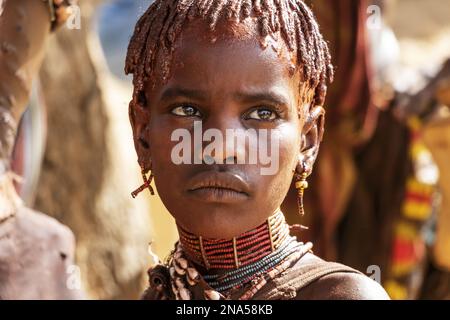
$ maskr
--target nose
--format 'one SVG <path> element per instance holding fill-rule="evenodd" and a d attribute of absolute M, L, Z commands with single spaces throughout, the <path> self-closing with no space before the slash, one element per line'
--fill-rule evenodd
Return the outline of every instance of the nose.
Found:
<path fill-rule="evenodd" d="M 202 125 L 202 137 L 203 135 L 202 150 L 195 151 L 200 160 L 201 158 L 203 163 L 211 165 L 214 164 L 231 164 L 244 163 L 246 152 L 245 139 L 242 144 L 242 139 L 238 139 L 236 138 L 246 130 L 242 123 L 240 116 L 235 114 L 230 110 L 232 108 L 223 107 L 220 112 L 216 112 L 203 120 Z"/>

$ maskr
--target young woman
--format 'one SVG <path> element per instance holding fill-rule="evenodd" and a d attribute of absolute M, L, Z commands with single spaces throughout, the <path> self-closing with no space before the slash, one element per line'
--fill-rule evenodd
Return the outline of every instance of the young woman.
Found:
<path fill-rule="evenodd" d="M 302 196 L 318 152 L 324 125 L 324 103 L 327 86 L 333 75 L 329 52 L 310 9 L 301 0 L 156 0 L 138 22 L 129 46 L 125 71 L 134 75 L 134 92 L 129 111 L 135 144 L 145 183 L 132 196 L 148 187 L 153 194 L 150 184 L 153 177 L 161 199 L 177 223 L 180 238 L 168 260 L 149 270 L 150 286 L 143 297 L 147 299 L 384 299 L 388 296 L 377 283 L 349 267 L 323 261 L 311 253 L 311 243 L 304 244 L 288 234 L 290 230 L 279 208 L 294 178 L 299 196 L 299 212 L 303 213 Z M 250 139 L 234 148 L 229 148 L 227 132 L 238 132 L 237 136 L 256 131 L 260 141 L 269 145 L 277 170 L 268 173 L 263 170 L 268 164 L 263 161 L 249 162 L 249 154 L 261 146 L 252 144 Z M 198 136 L 199 123 L 204 133 L 215 132 L 201 141 L 189 141 L 181 156 L 186 162 L 173 158 L 179 154 L 179 131 Z M 208 142 L 216 141 L 220 135 L 227 138 L 223 147 L 208 153 Z"/>

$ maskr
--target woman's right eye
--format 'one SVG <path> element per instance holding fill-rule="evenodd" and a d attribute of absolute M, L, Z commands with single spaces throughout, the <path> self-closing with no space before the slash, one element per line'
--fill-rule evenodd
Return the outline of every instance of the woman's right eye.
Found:
<path fill-rule="evenodd" d="M 171 113 L 174 114 L 178 116 L 189 117 L 199 117 L 202 115 L 201 114 L 197 108 L 193 106 L 189 105 L 183 105 L 175 107 L 171 111 Z"/>

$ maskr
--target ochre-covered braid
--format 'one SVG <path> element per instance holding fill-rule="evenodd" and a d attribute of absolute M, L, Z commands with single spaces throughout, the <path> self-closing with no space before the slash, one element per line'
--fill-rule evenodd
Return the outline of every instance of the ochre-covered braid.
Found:
<path fill-rule="evenodd" d="M 170 77 L 174 50 L 176 41 L 188 22 L 196 19 L 206 21 L 208 30 L 204 31 L 214 31 L 220 20 L 228 24 L 235 24 L 244 23 L 248 26 L 253 25 L 258 32 L 259 41 L 264 48 L 267 37 L 283 40 L 297 62 L 296 69 L 300 74 L 303 81 L 300 85 L 299 90 L 307 90 L 300 92 L 302 96 L 311 96 L 305 105 L 323 105 L 327 89 L 327 83 L 332 81 L 334 72 L 328 47 L 321 34 L 317 23 L 312 12 L 302 0 L 156 0 L 141 17 L 137 23 L 128 48 L 125 70 L 126 74 L 133 74 L 134 92 L 130 107 L 147 107 L 143 92 L 148 83 L 152 88 L 159 81 L 166 82 Z M 157 74 L 162 75 L 157 80 Z"/>

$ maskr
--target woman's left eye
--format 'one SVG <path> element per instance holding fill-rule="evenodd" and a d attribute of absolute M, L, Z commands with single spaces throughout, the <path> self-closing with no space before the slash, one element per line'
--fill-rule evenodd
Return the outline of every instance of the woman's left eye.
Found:
<path fill-rule="evenodd" d="M 273 111 L 269 109 L 265 108 L 260 108 L 262 109 L 258 109 L 251 112 L 248 116 L 249 119 L 253 119 L 263 121 L 272 121 L 278 118 L 278 115 Z"/>

